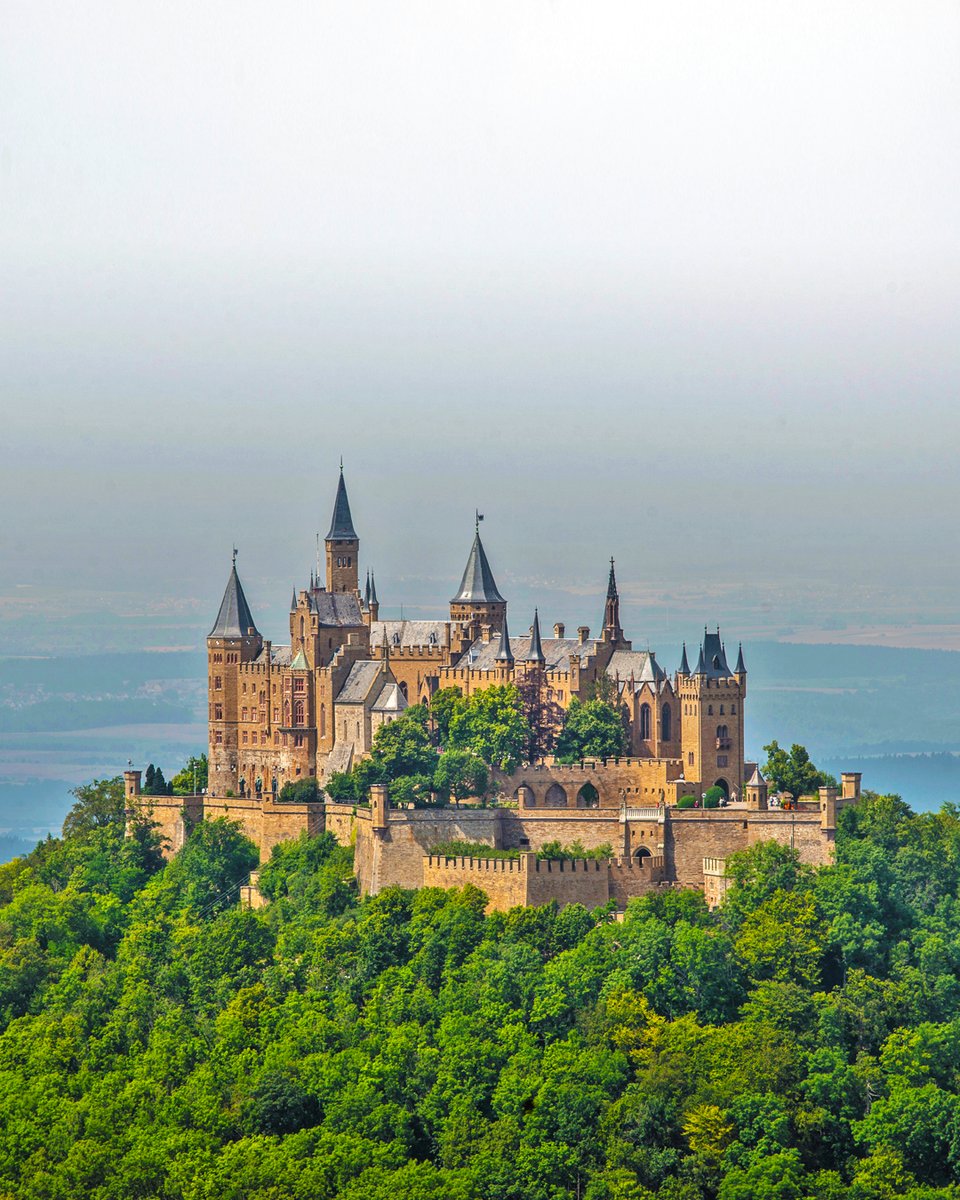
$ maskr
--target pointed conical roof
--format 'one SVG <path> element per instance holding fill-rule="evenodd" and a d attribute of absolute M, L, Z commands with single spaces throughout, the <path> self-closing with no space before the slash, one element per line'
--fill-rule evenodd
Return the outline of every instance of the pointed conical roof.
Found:
<path fill-rule="evenodd" d="M 679 669 L 679 673 L 686 676 L 689 676 L 690 672 L 685 641 L 684 641 L 683 645 L 681 661 Z"/>
<path fill-rule="evenodd" d="M 526 661 L 531 662 L 545 663 L 545 656 L 542 648 L 538 610 L 535 608 L 535 615 L 531 633 L 531 639 L 530 646 L 526 655 L 524 656 Z"/>
<path fill-rule="evenodd" d="M 297 607 L 297 597 L 296 588 L 293 588 L 290 610 L 292 612 L 296 611 Z"/>
<path fill-rule="evenodd" d="M 246 636 L 250 631 L 257 632 L 254 621 L 237 574 L 234 555 L 233 565 L 214 626 L 208 636 L 211 637 L 226 638 Z"/>
<path fill-rule="evenodd" d="M 499 593 L 479 535 L 479 525 L 477 525 L 474 539 L 458 592 L 452 599 L 452 603 L 484 602 L 489 603 L 505 603 L 504 597 Z"/>
<path fill-rule="evenodd" d="M 737 662 L 735 668 L 735 674 L 746 674 L 746 670 L 743 657 L 742 642 L 739 645 Z"/>
<path fill-rule="evenodd" d="M 707 674 L 704 659 L 704 649 L 702 643 L 699 652 L 699 656 L 697 666 L 694 672 L 694 675 L 701 676 Z"/>
<path fill-rule="evenodd" d="M 370 605 L 371 591 L 370 573 L 368 569 L 366 577 L 366 581 L 364 593 L 364 608 L 368 609 Z"/>
<path fill-rule="evenodd" d="M 326 540 L 357 540 L 357 535 L 354 528 L 343 474 L 342 465 L 336 495 L 331 524 L 330 528 L 326 536 Z"/>
<path fill-rule="evenodd" d="M 615 575 L 614 566 L 614 560 L 611 556 L 610 563 L 610 568 L 608 582 L 607 599 L 618 599 L 618 592 Z"/>
<path fill-rule="evenodd" d="M 756 787 L 766 785 L 766 781 L 762 774 L 758 765 L 755 769 L 751 777 L 747 782 L 747 786 Z"/>
<path fill-rule="evenodd" d="M 375 579 L 375 575 L 373 571 L 370 572 L 370 598 L 369 602 L 372 604 L 379 604 L 376 588 Z"/>
<path fill-rule="evenodd" d="M 510 664 L 514 663 L 514 657 L 510 643 L 506 612 L 504 612 L 500 645 L 495 661 Z"/>

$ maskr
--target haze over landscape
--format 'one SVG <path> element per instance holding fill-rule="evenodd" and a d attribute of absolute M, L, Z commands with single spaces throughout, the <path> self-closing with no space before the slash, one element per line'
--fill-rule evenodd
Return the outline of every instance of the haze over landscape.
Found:
<path fill-rule="evenodd" d="M 344 457 L 364 563 L 374 565 L 385 615 L 443 615 L 467 554 L 475 506 L 518 632 L 538 603 L 545 622 L 599 623 L 607 556 L 616 556 L 626 634 L 674 669 L 681 641 L 718 622 L 730 644 L 744 640 L 751 677 L 747 752 L 774 738 L 802 741 L 833 770 L 862 755 L 955 751 L 960 572 L 953 548 L 957 510 L 960 88 L 956 67 L 960 14 L 950 3 L 814 5 L 791 11 L 758 3 L 576 6 L 557 2 L 527 5 L 286 5 L 18 6 L 0 42 L 0 371 L 5 453 L 0 569 L 0 826 L 27 837 L 60 825 L 70 784 L 151 756 L 172 765 L 204 744 L 203 645 L 237 544 L 246 593 L 266 635 L 282 640 L 291 585 L 305 583 L 330 512 L 338 461 Z M 864 767 L 867 785 L 895 788 L 920 808 L 956 794 L 954 759 L 882 759 Z M 123 656 L 94 671 L 86 655 Z"/>

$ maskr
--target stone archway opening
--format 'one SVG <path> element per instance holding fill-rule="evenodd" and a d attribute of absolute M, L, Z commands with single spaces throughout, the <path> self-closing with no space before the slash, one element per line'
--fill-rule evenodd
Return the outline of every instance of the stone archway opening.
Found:
<path fill-rule="evenodd" d="M 592 782 L 588 781 L 582 786 L 577 794 L 576 801 L 577 808 L 598 808 L 600 804 L 599 792 Z"/>
<path fill-rule="evenodd" d="M 715 782 L 713 786 L 720 788 L 723 793 L 724 800 L 729 800 L 730 791 L 729 790 L 729 786 L 726 780 L 722 778 L 718 778 Z"/>
<path fill-rule="evenodd" d="M 513 797 L 517 801 L 520 808 L 532 808 L 536 806 L 535 796 L 533 791 L 526 783 L 521 783 L 515 790 Z"/>
<path fill-rule="evenodd" d="M 634 853 L 634 858 L 639 861 L 652 857 L 650 849 L 645 846 L 641 845 L 636 850 Z"/>
<path fill-rule="evenodd" d="M 557 783 L 553 783 L 547 791 L 544 801 L 544 806 L 550 808 L 563 808 L 567 807 L 567 795 L 565 789 Z"/>

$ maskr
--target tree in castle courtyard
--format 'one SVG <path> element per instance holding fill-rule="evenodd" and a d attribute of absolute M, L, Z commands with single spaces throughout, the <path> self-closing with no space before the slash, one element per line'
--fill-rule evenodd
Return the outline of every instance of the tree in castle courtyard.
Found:
<path fill-rule="evenodd" d="M 794 797 L 815 793 L 820 786 L 837 787 L 836 780 L 830 775 L 820 770 L 813 764 L 805 747 L 795 743 L 788 752 L 775 740 L 763 747 L 768 759 L 763 767 L 763 773 L 774 790 L 790 792 Z"/>
<path fill-rule="evenodd" d="M 466 699 L 463 705 L 455 705 L 455 710 L 450 720 L 446 748 L 471 750 L 488 765 L 510 772 L 519 764 L 529 744 L 530 732 L 520 692 L 514 684 L 492 686 L 475 692 Z"/>
<path fill-rule="evenodd" d="M 582 702 L 574 696 L 566 712 L 563 727 L 556 744 L 556 755 L 559 761 L 567 763 L 575 762 L 587 757 L 596 758 L 618 757 L 626 753 L 627 740 L 621 717 L 614 707 L 599 698 Z"/>
<path fill-rule="evenodd" d="M 457 803 L 471 797 L 482 797 L 487 789 L 489 776 L 486 765 L 481 758 L 471 751 L 451 749 L 442 754 L 434 774 L 434 786 L 436 791 L 448 796 Z"/>
<path fill-rule="evenodd" d="M 183 768 L 172 777 L 171 783 L 174 795 L 190 795 L 202 792 L 208 786 L 208 761 L 206 753 L 198 756 L 190 756 Z"/>
<path fill-rule="evenodd" d="M 454 718 L 468 706 L 468 701 L 458 687 L 445 687 L 435 692 L 430 701 L 429 714 L 431 730 L 436 743 L 441 747 L 447 747 L 450 734 L 450 728 Z"/>
<path fill-rule="evenodd" d="M 563 724 L 564 713 L 560 705 L 548 696 L 545 674 L 541 666 L 533 665 L 525 670 L 518 685 L 524 715 L 528 728 L 525 756 L 528 761 L 534 762 L 553 752 L 557 739 L 557 733 Z"/>

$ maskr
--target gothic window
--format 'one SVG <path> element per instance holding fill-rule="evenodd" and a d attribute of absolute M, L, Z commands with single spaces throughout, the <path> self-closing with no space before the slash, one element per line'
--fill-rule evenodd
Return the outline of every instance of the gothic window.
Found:
<path fill-rule="evenodd" d="M 216 691 L 222 689 L 222 676 L 214 676 L 214 687 Z"/>
<path fill-rule="evenodd" d="M 303 639 L 305 632 L 305 622 L 303 617 L 301 615 L 299 624 L 300 626 L 300 638 Z"/>
<path fill-rule="evenodd" d="M 320 709 L 320 732 L 321 736 L 325 735 L 325 704 L 321 704 Z"/>
<path fill-rule="evenodd" d="M 408 699 L 408 686 L 406 682 L 402 682 L 398 685 L 400 690 L 405 699 Z"/>
<path fill-rule="evenodd" d="M 713 715 L 713 708 L 712 704 L 708 706 L 708 715 Z"/>
<path fill-rule="evenodd" d="M 248 709 L 244 706 L 242 709 L 241 719 L 245 722 L 248 718 Z"/>
<path fill-rule="evenodd" d="M 294 724 L 299 726 L 304 724 L 305 716 L 305 708 L 303 700 L 297 700 L 294 707 Z"/>
<path fill-rule="evenodd" d="M 306 678 L 302 677 L 296 677 L 294 681 L 294 690 L 298 693 L 303 693 L 306 689 Z"/>
<path fill-rule="evenodd" d="M 214 704 L 214 719 L 218 721 L 223 720 L 223 706 L 220 704 Z"/>
<path fill-rule="evenodd" d="M 646 740 L 650 738 L 651 734 L 651 712 L 649 704 L 645 703 L 641 706 L 639 714 L 640 728 L 640 738 Z"/>
<path fill-rule="evenodd" d="M 688 765 L 694 765 L 694 752 L 690 751 L 688 753 Z"/>
<path fill-rule="evenodd" d="M 672 737 L 672 715 L 670 707 L 667 703 L 662 706 L 661 719 L 661 738 L 665 741 L 670 741 Z"/>

